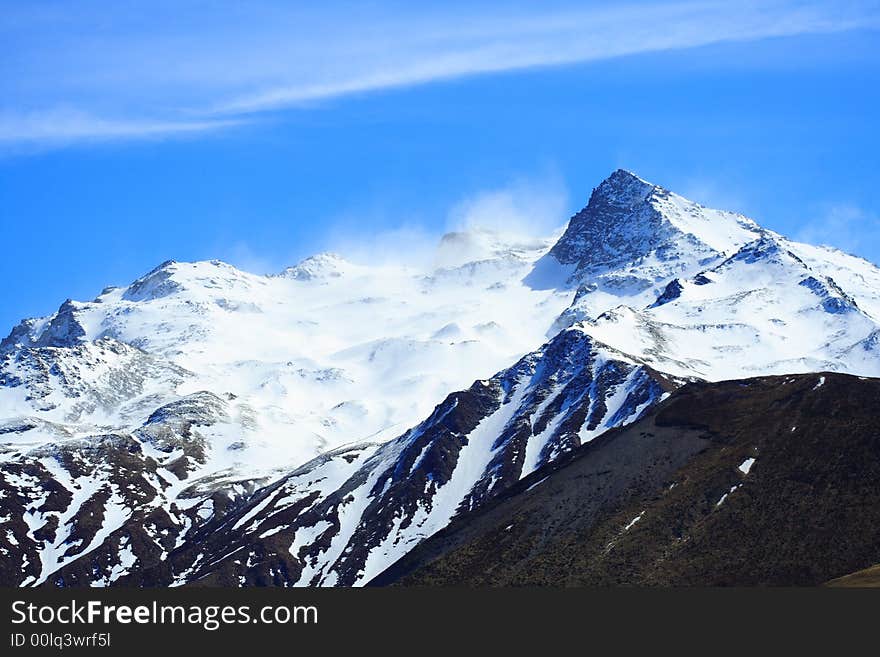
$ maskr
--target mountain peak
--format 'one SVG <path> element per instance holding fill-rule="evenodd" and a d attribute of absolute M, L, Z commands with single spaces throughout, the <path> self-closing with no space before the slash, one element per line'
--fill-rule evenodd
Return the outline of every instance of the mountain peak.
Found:
<path fill-rule="evenodd" d="M 3 462 L 4 513 L 16 520 L 3 525 L 0 584 L 150 586 L 237 581 L 246 585 L 361 585 L 430 534 L 460 521 L 473 509 L 530 488 L 581 444 L 616 446 L 626 430 L 600 438 L 605 431 L 635 422 L 686 380 L 720 381 L 773 373 L 816 372 L 796 385 L 794 378 L 774 379 L 780 395 L 827 395 L 837 380 L 820 373 L 837 370 L 875 376 L 880 374 L 880 269 L 833 251 L 785 240 L 742 216 L 706 208 L 620 169 L 600 183 L 549 255 L 550 242 L 521 236 L 505 226 L 500 233 L 473 228 L 446 234 L 436 259 L 444 266 L 434 270 L 389 264 L 352 264 L 331 253 L 311 257 L 275 276 L 252 275 L 220 261 L 166 262 L 126 287 L 104 292 L 97 302 L 64 302 L 53 315 L 24 321 L 0 344 L 0 451 Z M 742 449 L 721 466 L 730 482 L 712 476 L 713 515 L 733 509 L 757 443 L 743 433 Z M 771 420 L 786 443 L 799 443 L 804 422 L 796 409 Z M 628 434 L 636 451 L 622 455 L 633 462 L 629 475 L 642 481 L 640 465 L 656 466 L 656 458 L 629 458 L 648 444 L 641 429 Z M 619 534 L 641 517 L 645 506 L 614 513 L 605 535 Z M 657 474 L 658 491 L 669 489 L 668 473 Z M 694 451 L 706 446 L 691 435 Z M 94 537 L 95 517 L 104 517 Z"/>
<path fill-rule="evenodd" d="M 572 217 L 564 234 L 548 254 L 562 265 L 573 266 L 572 280 L 601 274 L 623 268 L 649 257 L 664 263 L 689 254 L 699 261 L 721 255 L 728 255 L 744 244 L 760 236 L 762 229 L 752 221 L 733 213 L 709 209 L 647 181 L 624 169 L 617 169 L 593 190 L 587 205 Z"/>
<path fill-rule="evenodd" d="M 594 190 L 593 195 L 599 197 L 595 200 L 602 200 L 609 203 L 631 206 L 645 201 L 651 193 L 661 188 L 639 177 L 635 174 L 625 169 L 617 169 L 611 174 Z"/>
<path fill-rule="evenodd" d="M 669 227 L 663 216 L 650 201 L 660 188 L 623 169 L 617 169 L 592 191 L 588 204 L 571 218 L 567 230 L 549 253 L 564 265 L 576 264 L 578 269 L 585 273 L 594 273 L 600 270 L 617 267 L 647 254 L 669 235 Z"/>
<path fill-rule="evenodd" d="M 128 286 L 121 297 L 128 301 L 143 301 L 168 295 L 178 290 L 180 285 L 171 279 L 177 264 L 174 260 L 167 260 Z"/>
<path fill-rule="evenodd" d="M 341 256 L 332 252 L 323 252 L 307 257 L 294 266 L 286 268 L 277 276 L 302 281 L 309 281 L 319 279 L 338 278 L 350 267 L 349 263 Z"/>

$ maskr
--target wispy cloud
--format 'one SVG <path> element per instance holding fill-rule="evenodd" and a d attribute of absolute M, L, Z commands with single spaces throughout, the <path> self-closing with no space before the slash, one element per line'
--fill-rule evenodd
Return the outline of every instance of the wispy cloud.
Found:
<path fill-rule="evenodd" d="M 562 227 L 569 200 L 568 190 L 560 175 L 550 174 L 527 178 L 517 179 L 500 188 L 482 191 L 458 202 L 450 210 L 447 221 L 447 230 L 466 230 L 481 229 L 528 236 L 548 236 Z"/>
<path fill-rule="evenodd" d="M 478 231 L 503 234 L 506 239 L 523 239 L 548 238 L 562 230 L 570 194 L 561 177 L 552 170 L 544 170 L 528 176 L 519 176 L 496 187 L 478 190 L 455 201 L 445 212 L 444 220 L 436 223 L 436 228 L 429 229 L 420 208 L 408 213 L 399 209 L 389 214 L 369 211 L 359 206 L 353 211 L 328 220 L 322 249 L 338 253 L 356 263 L 403 265 L 419 269 L 448 264 L 448 253 L 440 253 L 442 235 L 447 232 Z M 387 221 L 391 215 L 406 218 L 402 221 Z M 456 258 L 463 247 L 455 244 Z M 386 225 L 378 231 L 376 225 Z"/>
<path fill-rule="evenodd" d="M 406 5 L 325 5 L 319 10 L 265 2 L 217 4 L 193 0 L 177 2 L 134 3 L 34 4 L 6 10 L 0 20 L 0 138 L 4 141 L 104 139 L 189 133 L 227 127 L 230 120 L 346 96 L 469 76 L 568 64 L 727 42 L 880 27 L 880 10 L 875 2 L 822 2 L 793 0 L 770 2 L 647 2 L 588 9 L 561 3 L 529 9 L 502 9 L 475 3 L 450 3 L 416 12 Z"/>
<path fill-rule="evenodd" d="M 329 73 L 326 78 L 281 84 L 237 97 L 213 108 L 217 113 L 266 111 L 350 94 L 401 87 L 466 76 L 571 64 L 669 50 L 693 48 L 716 43 L 849 30 L 880 25 L 877 15 L 857 13 L 844 6 L 832 7 L 806 3 L 708 3 L 704 2 L 622 6 L 612 9 L 553 13 L 549 15 L 468 17 L 453 18 L 422 32 L 410 33 L 414 26 L 394 25 L 391 31 L 404 41 L 402 48 L 379 43 L 380 49 L 365 53 L 365 59 Z"/>
<path fill-rule="evenodd" d="M 17 114 L 0 114 L 0 142 L 33 142 L 63 144 L 83 140 L 99 141 L 126 138 L 140 138 L 161 137 L 214 130 L 240 124 L 242 120 L 226 119 L 192 120 L 188 121 L 129 119 L 111 119 L 96 117 L 78 110 L 55 109 L 46 111 Z"/>
<path fill-rule="evenodd" d="M 831 204 L 817 217 L 804 223 L 795 236 L 797 240 L 810 243 L 830 245 L 850 253 L 872 258 L 880 249 L 880 218 L 855 205 L 847 203 Z"/>

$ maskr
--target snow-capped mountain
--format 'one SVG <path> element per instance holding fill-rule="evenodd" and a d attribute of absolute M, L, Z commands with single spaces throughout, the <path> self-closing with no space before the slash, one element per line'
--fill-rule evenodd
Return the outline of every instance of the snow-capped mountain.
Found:
<path fill-rule="evenodd" d="M 248 274 L 222 262 L 165 263 L 125 288 L 107 288 L 92 302 L 66 301 L 54 316 L 22 322 L 0 345 L 4 386 L 0 391 L 0 417 L 34 417 L 62 426 L 73 435 L 138 428 L 157 407 L 203 390 L 229 397 L 229 427 L 213 440 L 216 471 L 241 463 L 251 468 L 294 467 L 329 449 L 351 441 L 391 439 L 424 418 L 444 395 L 491 375 L 540 343 L 553 315 L 565 309 L 571 294 L 565 291 L 534 291 L 520 282 L 535 260 L 551 246 L 550 241 L 504 242 L 494 235 L 478 233 L 485 257 L 460 265 L 417 270 L 398 266 L 363 267 L 331 254 L 317 255 L 272 277 Z M 42 441 L 40 432 L 19 437 L 28 444 Z M 454 237 L 446 236 L 437 253 L 444 260 L 445 243 Z M 237 445 L 231 453 L 221 441 Z"/>
<path fill-rule="evenodd" d="M 475 508 L 540 465 L 610 428 L 636 419 L 674 384 L 590 339 L 584 332 L 572 328 L 491 379 L 477 381 L 468 389 L 449 395 L 427 419 L 399 438 L 383 444 L 361 444 L 342 448 L 319 458 L 266 487 L 233 514 L 216 518 L 199 529 L 185 549 L 175 552 L 158 572 L 138 573 L 133 582 L 167 581 L 170 577 L 229 585 L 362 585 L 425 538 L 444 527 L 456 513 Z"/>
<path fill-rule="evenodd" d="M 879 280 L 874 269 L 861 262 L 864 275 L 845 290 L 827 273 L 838 267 L 843 255 L 801 246 L 776 237 L 766 236 L 744 246 L 732 256 L 690 277 L 673 279 L 654 303 L 640 310 L 625 305 L 610 309 L 585 324 L 585 331 L 663 371 L 681 376 L 695 376 L 712 381 L 760 375 L 832 370 L 880 376 L 880 356 L 875 343 Z M 811 265 L 798 255 L 799 251 L 817 256 Z"/>
<path fill-rule="evenodd" d="M 7 584 L 182 584 L 196 580 L 228 584 L 351 585 L 366 582 L 413 546 L 543 465 L 609 429 L 632 421 L 686 379 L 716 380 L 762 374 L 831 370 L 872 376 L 880 373 L 880 270 L 865 261 L 829 248 L 794 243 L 739 215 L 706 208 L 619 170 L 599 185 L 557 240 L 506 236 L 480 230 L 444 235 L 431 262 L 421 267 L 355 264 L 333 254 L 319 254 L 273 276 L 250 275 L 222 262 L 165 263 L 125 288 L 107 288 L 92 302 L 67 301 L 50 317 L 22 321 L 0 345 L 0 578 Z"/>
<path fill-rule="evenodd" d="M 640 308 L 654 302 L 661 287 L 676 277 L 692 275 L 768 232 L 749 219 L 733 213 L 709 209 L 645 181 L 626 171 L 618 170 L 595 189 L 587 206 L 572 217 L 564 233 L 554 246 L 537 264 L 527 279 L 534 287 L 556 288 L 566 285 L 577 287 L 577 297 L 564 316 L 567 325 L 586 318 L 593 318 L 609 308 L 621 303 Z"/>

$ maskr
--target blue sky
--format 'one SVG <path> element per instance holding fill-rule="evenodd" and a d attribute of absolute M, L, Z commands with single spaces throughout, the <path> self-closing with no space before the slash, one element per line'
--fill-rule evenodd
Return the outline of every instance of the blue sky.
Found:
<path fill-rule="evenodd" d="M 620 166 L 708 205 L 738 210 L 789 236 L 831 244 L 880 262 L 880 136 L 876 119 L 880 88 L 880 2 L 856 2 L 514 3 L 421 3 L 417 13 L 406 3 L 253 3 L 161 2 L 4 3 L 0 18 L 0 256 L 0 334 L 23 317 L 50 313 L 66 298 L 91 299 L 107 284 L 125 284 L 164 260 L 223 259 L 253 271 L 272 272 L 316 251 L 334 248 L 357 258 L 404 252 L 411 258 L 446 229 L 474 223 L 532 223 L 546 229 L 563 223 L 604 176 Z"/>

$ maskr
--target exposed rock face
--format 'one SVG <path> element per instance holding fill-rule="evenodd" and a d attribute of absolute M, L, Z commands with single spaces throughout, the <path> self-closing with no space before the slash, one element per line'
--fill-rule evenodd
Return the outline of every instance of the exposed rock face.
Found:
<path fill-rule="evenodd" d="M 617 170 L 593 191 L 587 206 L 572 217 L 564 234 L 538 266 L 548 268 L 552 262 L 562 265 L 568 273 L 570 283 L 588 283 L 624 296 L 636 296 L 655 287 L 660 280 L 691 271 L 733 251 L 744 244 L 761 237 L 766 232 L 752 221 L 739 215 L 705 208 L 623 170 Z"/>
<path fill-rule="evenodd" d="M 561 263 L 576 265 L 579 275 L 583 278 L 620 267 L 653 252 L 670 240 L 673 230 L 660 212 L 650 201 L 653 194 L 663 194 L 662 190 L 623 170 L 617 170 L 594 190 L 586 207 L 573 216 L 564 235 L 549 253 Z"/>
<path fill-rule="evenodd" d="M 38 347 L 20 348 L 0 356 L 0 385 L 9 389 L 18 389 L 25 407 L 34 412 L 41 412 L 48 419 L 58 422 L 77 423 L 85 416 L 104 413 L 124 418 L 142 413 L 159 399 L 172 396 L 170 391 L 192 375 L 184 369 L 130 345 L 108 338 L 102 338 L 94 341 L 64 347 Z"/>
<path fill-rule="evenodd" d="M 234 516 L 205 527 L 207 541 L 196 539 L 169 560 L 193 569 L 188 576 L 203 583 L 227 584 L 350 585 L 364 583 L 388 563 L 448 523 L 456 514 L 476 508 L 518 481 L 530 469 L 565 454 L 609 427 L 634 421 L 672 385 L 662 377 L 631 362 L 611 359 L 611 354 L 574 329 L 490 380 L 476 382 L 470 389 L 450 395 L 427 420 L 395 441 L 379 446 L 358 446 L 324 456 L 254 496 L 253 502 Z"/>
<path fill-rule="evenodd" d="M 163 562 L 171 551 L 181 546 L 190 532 L 215 514 L 224 514 L 255 491 L 259 483 L 252 481 L 187 482 L 189 473 L 205 460 L 205 438 L 202 432 L 225 419 L 225 404 L 210 394 L 201 394 L 157 410 L 140 430 L 132 434 L 110 434 L 68 439 L 20 454 L 9 450 L 3 454 L 3 475 L 0 479 L 0 497 L 3 501 L 5 539 L 1 546 L 0 577 L 4 582 L 24 585 L 109 585 L 150 564 Z"/>
<path fill-rule="evenodd" d="M 10 557 L 0 581 L 12 585 L 185 584 L 360 585 L 453 520 L 478 509 L 607 432 L 637 421 L 683 382 L 822 370 L 880 376 L 880 270 L 869 263 L 827 248 L 794 243 L 736 214 L 706 208 L 620 170 L 601 183 L 558 241 L 476 230 L 447 234 L 425 267 L 356 265 L 332 254 L 320 254 L 270 277 L 250 274 L 218 261 L 187 263 L 168 261 L 126 287 L 108 287 L 91 302 L 67 301 L 51 316 L 24 320 L 0 344 L 0 554 Z M 654 481 L 643 459 L 635 459 L 627 486 Z M 684 448 L 665 460 L 667 469 L 692 455 Z"/>
<path fill-rule="evenodd" d="M 144 301 L 158 299 L 173 294 L 181 289 L 179 282 L 174 279 L 174 261 L 169 260 L 163 263 L 125 289 L 122 298 L 127 301 Z"/>
<path fill-rule="evenodd" d="M 225 419 L 224 401 L 204 393 L 158 410 L 134 436 L 115 438 L 127 461 L 135 463 L 114 473 L 125 482 L 140 469 L 144 472 L 135 486 L 106 481 L 107 493 L 123 490 L 117 504 L 128 508 L 144 528 L 129 536 L 130 518 L 120 524 L 104 548 L 51 572 L 53 583 L 81 584 L 86 572 L 123 584 L 164 585 L 189 582 L 229 585 L 358 585 L 462 512 L 475 508 L 515 483 L 530 470 L 566 453 L 610 427 L 634 421 L 673 385 L 669 380 L 598 345 L 574 328 L 502 373 L 449 396 L 428 419 L 396 440 L 382 445 L 362 444 L 333 451 L 279 479 L 254 489 L 254 482 L 202 482 L 186 485 L 190 465 L 204 458 L 203 439 L 198 429 Z M 64 497 L 56 505 L 70 516 L 71 502 Z M 118 461 L 119 454 L 105 449 L 107 460 Z M 24 513 L 35 501 L 22 500 Z M 121 562 L 111 556 L 125 549 Z M 184 493 L 172 499 L 175 486 Z"/>
<path fill-rule="evenodd" d="M 609 432 L 554 464 L 546 466 L 481 509 L 455 519 L 449 527 L 426 541 L 376 579 L 374 584 L 489 585 L 816 585 L 875 564 L 880 558 L 880 434 L 876 403 L 880 390 L 880 380 L 825 373 L 684 386 L 637 423 Z"/>

